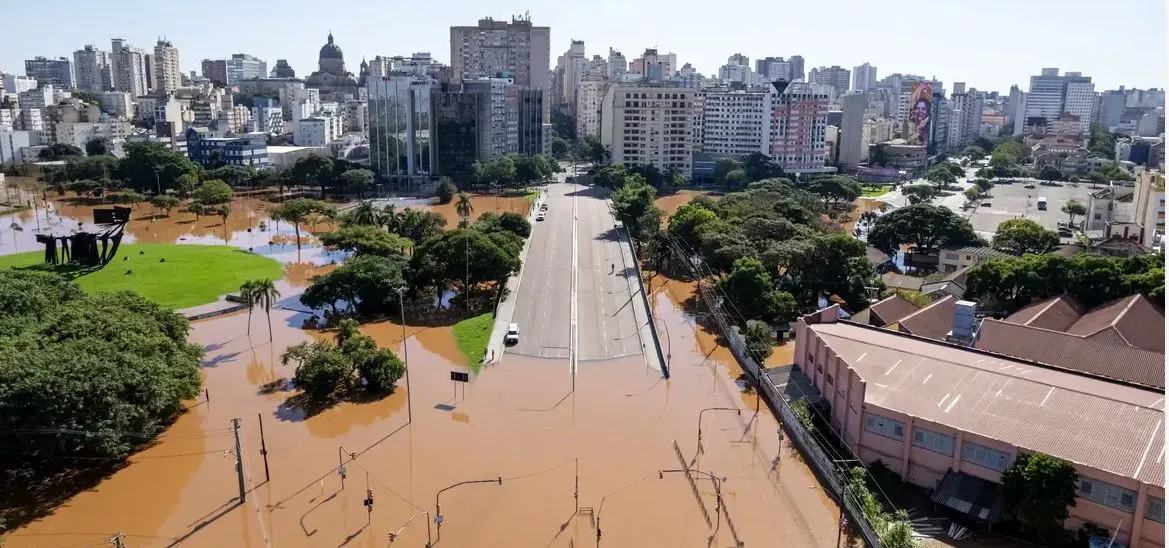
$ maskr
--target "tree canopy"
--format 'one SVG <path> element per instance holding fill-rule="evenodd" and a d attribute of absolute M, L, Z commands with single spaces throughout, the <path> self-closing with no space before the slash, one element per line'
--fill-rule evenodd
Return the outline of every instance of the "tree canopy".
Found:
<path fill-rule="evenodd" d="M 220 180 L 209 180 L 203 182 L 192 194 L 192 198 L 208 206 L 225 204 L 231 201 L 234 197 L 234 193 L 231 187 L 226 183 Z"/>
<path fill-rule="evenodd" d="M 126 155 L 119 164 L 119 177 L 126 181 L 128 187 L 140 192 L 155 193 L 160 187 L 162 192 L 177 188 L 176 182 L 181 175 L 198 173 L 199 167 L 184 155 L 171 149 L 165 144 L 152 141 L 143 141 L 126 144 Z"/>
<path fill-rule="evenodd" d="M 825 210 L 829 210 L 840 202 L 851 202 L 861 195 L 861 189 L 859 183 L 854 179 L 842 176 L 829 176 L 815 179 L 808 184 L 806 190 L 823 197 Z"/>
<path fill-rule="evenodd" d="M 336 335 L 336 343 L 325 341 L 298 344 L 287 349 L 280 358 L 284 365 L 295 364 L 294 379 L 296 386 L 302 390 L 309 410 L 315 410 L 339 400 L 357 396 L 362 393 L 382 395 L 392 392 L 396 383 L 405 372 L 405 365 L 392 351 L 379 347 L 371 337 L 361 334 L 355 320 L 343 320 Z"/>
<path fill-rule="evenodd" d="M 909 204 L 928 203 L 938 194 L 937 188 L 929 184 L 912 184 L 903 186 L 901 189 L 902 194 L 907 198 Z"/>
<path fill-rule="evenodd" d="M 414 243 L 408 239 L 388 232 L 377 226 L 361 225 L 345 227 L 338 231 L 320 234 L 321 243 L 327 247 L 361 254 L 376 255 L 386 257 L 403 256 L 405 250 L 413 247 Z"/>
<path fill-rule="evenodd" d="M 945 207 L 926 204 L 917 204 L 897 209 L 877 218 L 868 235 L 868 242 L 875 247 L 892 255 L 903 245 L 911 245 L 926 253 L 937 251 L 941 247 L 962 247 L 979 245 L 980 241 L 969 222 Z"/>
<path fill-rule="evenodd" d="M 990 300 L 1010 312 L 1037 300 L 1067 293 L 1089 308 L 1136 293 L 1144 294 L 1164 306 L 1164 256 L 1160 254 L 1135 255 L 1122 258 L 1090 255 L 1082 253 L 1067 257 L 1058 254 L 1028 255 L 1018 258 L 991 261 L 973 267 L 968 271 L 966 297 L 973 300 Z"/>
<path fill-rule="evenodd" d="M 202 348 L 187 342 L 188 321 L 179 314 L 164 310 L 135 293 L 123 292 L 84 295 L 74 283 L 57 274 L 17 270 L 0 271 L 0 388 L 0 422 L 7 434 L 0 437 L 0 451 L 19 462 L 36 462 L 56 457 L 121 458 L 148 443 L 176 417 L 183 400 L 194 397 L 200 385 Z"/>
<path fill-rule="evenodd" d="M 1034 221 L 1027 219 L 1010 219 L 1001 223 L 998 227 L 992 242 L 992 247 L 1000 251 L 1017 255 L 1028 253 L 1046 253 L 1059 245 L 1059 236 L 1054 232 L 1046 229 Z"/>
<path fill-rule="evenodd" d="M 387 256 L 358 254 L 343 263 L 331 272 L 313 279 L 300 298 L 301 302 L 313 308 L 328 308 L 334 315 L 339 312 L 343 303 L 351 307 L 357 315 L 374 316 L 396 309 L 398 288 L 407 287 L 405 275 L 406 263 L 400 254 Z"/>
<path fill-rule="evenodd" d="M 1023 525 L 1035 533 L 1039 539 L 1044 540 L 1060 533 L 1069 515 L 1069 507 L 1074 506 L 1079 486 L 1079 477 L 1074 465 L 1068 461 L 1041 453 L 1030 455 L 1020 454 L 1012 465 L 1003 473 L 1002 480 L 1007 508 Z"/>

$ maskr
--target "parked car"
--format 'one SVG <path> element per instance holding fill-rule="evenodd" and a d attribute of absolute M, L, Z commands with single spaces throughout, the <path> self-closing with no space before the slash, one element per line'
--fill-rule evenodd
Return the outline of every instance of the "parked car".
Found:
<path fill-rule="evenodd" d="M 512 322 L 509 326 L 504 338 L 505 345 L 513 345 L 518 343 L 519 339 L 519 331 L 518 324 Z"/>

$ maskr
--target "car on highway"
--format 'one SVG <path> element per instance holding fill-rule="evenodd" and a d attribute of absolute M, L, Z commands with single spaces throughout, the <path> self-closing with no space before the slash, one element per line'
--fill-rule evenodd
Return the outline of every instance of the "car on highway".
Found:
<path fill-rule="evenodd" d="M 505 345 L 513 345 L 519 343 L 519 331 L 518 324 L 512 322 L 509 326 L 504 338 Z"/>
<path fill-rule="evenodd" d="M 540 205 L 540 211 L 547 211 L 548 209 L 548 204 L 545 202 Z"/>
<path fill-rule="evenodd" d="M 543 211 L 541 211 L 537 213 L 536 218 L 537 221 L 544 221 L 547 214 Z"/>

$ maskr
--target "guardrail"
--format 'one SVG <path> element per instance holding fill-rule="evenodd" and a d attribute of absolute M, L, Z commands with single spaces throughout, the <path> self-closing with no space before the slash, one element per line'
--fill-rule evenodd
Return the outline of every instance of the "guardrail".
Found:
<path fill-rule="evenodd" d="M 663 354 L 655 323 L 653 310 L 649 302 L 635 245 L 627 228 L 622 223 L 621 230 L 625 236 L 626 243 L 629 247 L 637 277 L 638 288 L 646 310 L 651 336 L 655 351 L 657 354 L 664 378 L 669 379 L 670 375 L 669 369 L 669 365 Z"/>

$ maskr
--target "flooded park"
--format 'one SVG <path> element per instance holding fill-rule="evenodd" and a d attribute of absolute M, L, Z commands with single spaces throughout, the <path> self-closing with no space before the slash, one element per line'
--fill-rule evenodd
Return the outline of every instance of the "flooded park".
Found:
<path fill-rule="evenodd" d="M 694 284 L 654 275 L 648 293 L 663 350 L 669 353 L 670 379 L 647 367 L 641 355 L 583 362 L 574 373 L 567 360 L 510 355 L 500 362 L 470 368 L 447 326 L 420 321 L 366 323 L 360 330 L 407 360 L 408 372 L 392 395 L 373 402 L 343 402 L 311 416 L 290 402 L 292 367 L 279 358 L 290 345 L 333 335 L 300 328 L 311 312 L 298 299 L 307 282 L 346 257 L 322 248 L 312 233 L 333 229 L 327 218 L 301 228 L 302 246 L 295 245 L 294 227 L 268 219 L 269 202 L 239 197 L 226 218 L 135 208 L 126 241 L 232 246 L 275 259 L 283 265 L 282 296 L 271 314 L 271 340 L 262 314 L 234 313 L 191 323 L 190 341 L 204 346 L 203 393 L 154 444 L 129 457 L 127 464 L 4 536 L 4 547 L 103 546 L 115 539 L 126 547 L 220 546 L 472 546 L 836 546 L 840 512 L 796 451 L 778 435 L 779 425 L 766 406 L 738 380 L 742 372 L 730 352 L 687 311 Z M 0 217 L 0 255 L 37 250 L 36 223 L 64 230 L 92 218 L 92 205 L 50 196 L 47 204 Z M 530 210 L 526 197 L 474 196 L 474 212 Z M 422 200 L 402 200 L 397 207 L 434 208 L 455 226 L 454 206 L 433 206 Z M 777 348 L 769 363 L 790 360 L 791 344 Z M 452 382 L 452 372 L 470 373 L 470 383 Z M 693 469 L 693 485 L 680 469 Z M 238 453 L 233 419 L 239 419 Z"/>

